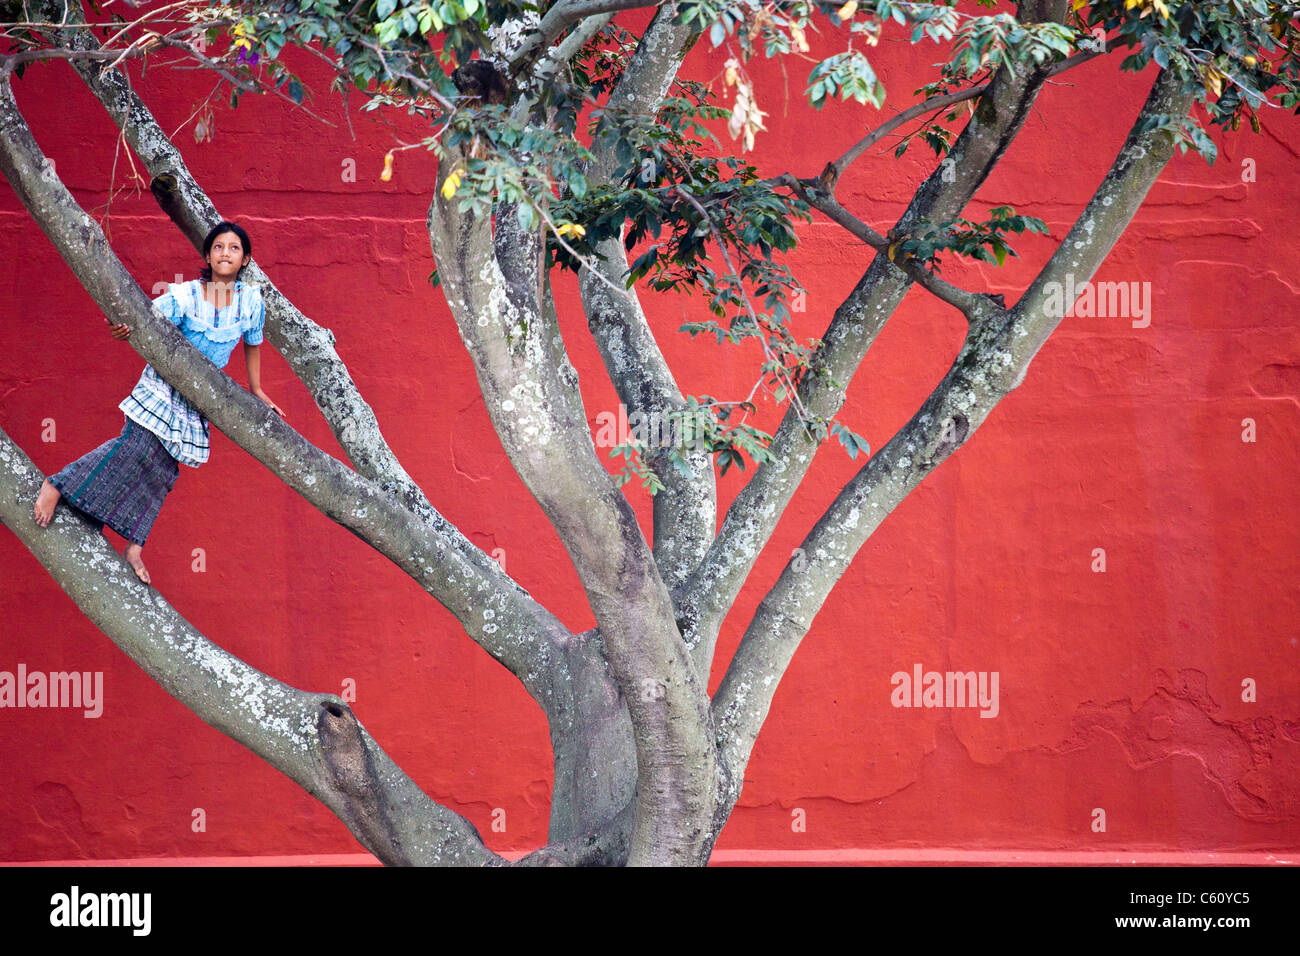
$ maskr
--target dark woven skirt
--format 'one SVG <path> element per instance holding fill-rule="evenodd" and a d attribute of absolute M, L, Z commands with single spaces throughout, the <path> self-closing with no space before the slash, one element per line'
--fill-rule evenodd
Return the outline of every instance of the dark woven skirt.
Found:
<path fill-rule="evenodd" d="M 106 442 L 48 478 L 61 494 L 61 501 L 93 520 L 107 525 L 124 538 L 136 544 L 143 545 L 166 496 L 174 486 L 179 472 L 178 462 L 164 447 L 154 434 L 128 418 L 119 437 Z"/>

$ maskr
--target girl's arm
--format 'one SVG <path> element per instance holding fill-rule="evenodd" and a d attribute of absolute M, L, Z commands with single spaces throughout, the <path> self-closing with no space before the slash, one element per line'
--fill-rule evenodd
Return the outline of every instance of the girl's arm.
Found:
<path fill-rule="evenodd" d="M 260 383 L 260 345 L 250 345 L 244 342 L 244 352 L 248 373 L 249 391 L 269 405 L 281 418 L 286 418 L 284 411 L 270 399 L 262 389 Z"/>

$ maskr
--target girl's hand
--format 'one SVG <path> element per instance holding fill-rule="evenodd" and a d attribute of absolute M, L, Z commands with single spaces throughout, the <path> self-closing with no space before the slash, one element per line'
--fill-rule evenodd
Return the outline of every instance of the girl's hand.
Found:
<path fill-rule="evenodd" d="M 283 410 L 271 400 L 265 392 L 260 389 L 253 393 L 265 403 L 271 407 L 282 419 L 287 419 Z"/>
<path fill-rule="evenodd" d="M 125 323 L 113 325 L 111 323 L 109 329 L 113 338 L 120 341 L 126 340 L 130 334 L 130 329 Z"/>

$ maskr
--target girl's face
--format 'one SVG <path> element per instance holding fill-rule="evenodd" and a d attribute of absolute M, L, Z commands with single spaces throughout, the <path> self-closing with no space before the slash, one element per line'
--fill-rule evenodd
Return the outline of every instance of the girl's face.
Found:
<path fill-rule="evenodd" d="M 234 232 L 228 231 L 215 236 L 206 259 L 212 270 L 212 281 L 232 281 L 250 258 L 245 252 L 240 238 Z"/>

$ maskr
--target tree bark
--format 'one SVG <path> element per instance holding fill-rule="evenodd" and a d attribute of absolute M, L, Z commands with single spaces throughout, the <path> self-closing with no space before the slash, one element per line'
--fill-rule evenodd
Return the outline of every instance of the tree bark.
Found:
<path fill-rule="evenodd" d="M 610 239 L 599 244 L 595 270 L 580 268 L 579 285 L 589 329 L 619 399 L 629 412 L 663 424 L 669 414 L 685 409 L 685 401 L 651 331 L 636 290 L 623 288 L 629 261 L 622 241 Z M 717 503 L 712 455 L 706 452 L 681 450 L 690 474 L 684 475 L 670 463 L 667 452 L 651 450 L 646 463 L 665 486 L 652 500 L 654 558 L 669 590 L 679 587 L 703 557 L 715 535 Z M 675 22 L 677 4 L 666 4 L 657 11 L 608 101 L 632 112 L 652 114 L 659 108 L 698 32 Z M 596 147 L 587 174 L 590 187 L 614 185 L 610 180 L 616 163 L 611 151 Z M 696 657 L 694 666 L 707 677 L 709 663 Z"/>
<path fill-rule="evenodd" d="M 574 416 L 550 353 L 558 334 L 541 307 L 541 234 L 522 230 L 512 208 L 498 208 L 494 223 L 456 209 L 457 200 L 434 199 L 427 216 L 430 240 L 449 305 L 476 370 L 488 412 L 507 456 L 555 529 L 577 571 L 600 629 L 612 672 L 629 708 L 637 753 L 638 795 L 628 863 L 702 865 L 716 786 L 716 761 L 705 686 L 695 671 L 676 628 L 671 601 L 629 504 L 597 459 L 587 422 Z M 462 148 L 444 148 L 438 177 L 441 182 L 468 159 Z"/>

